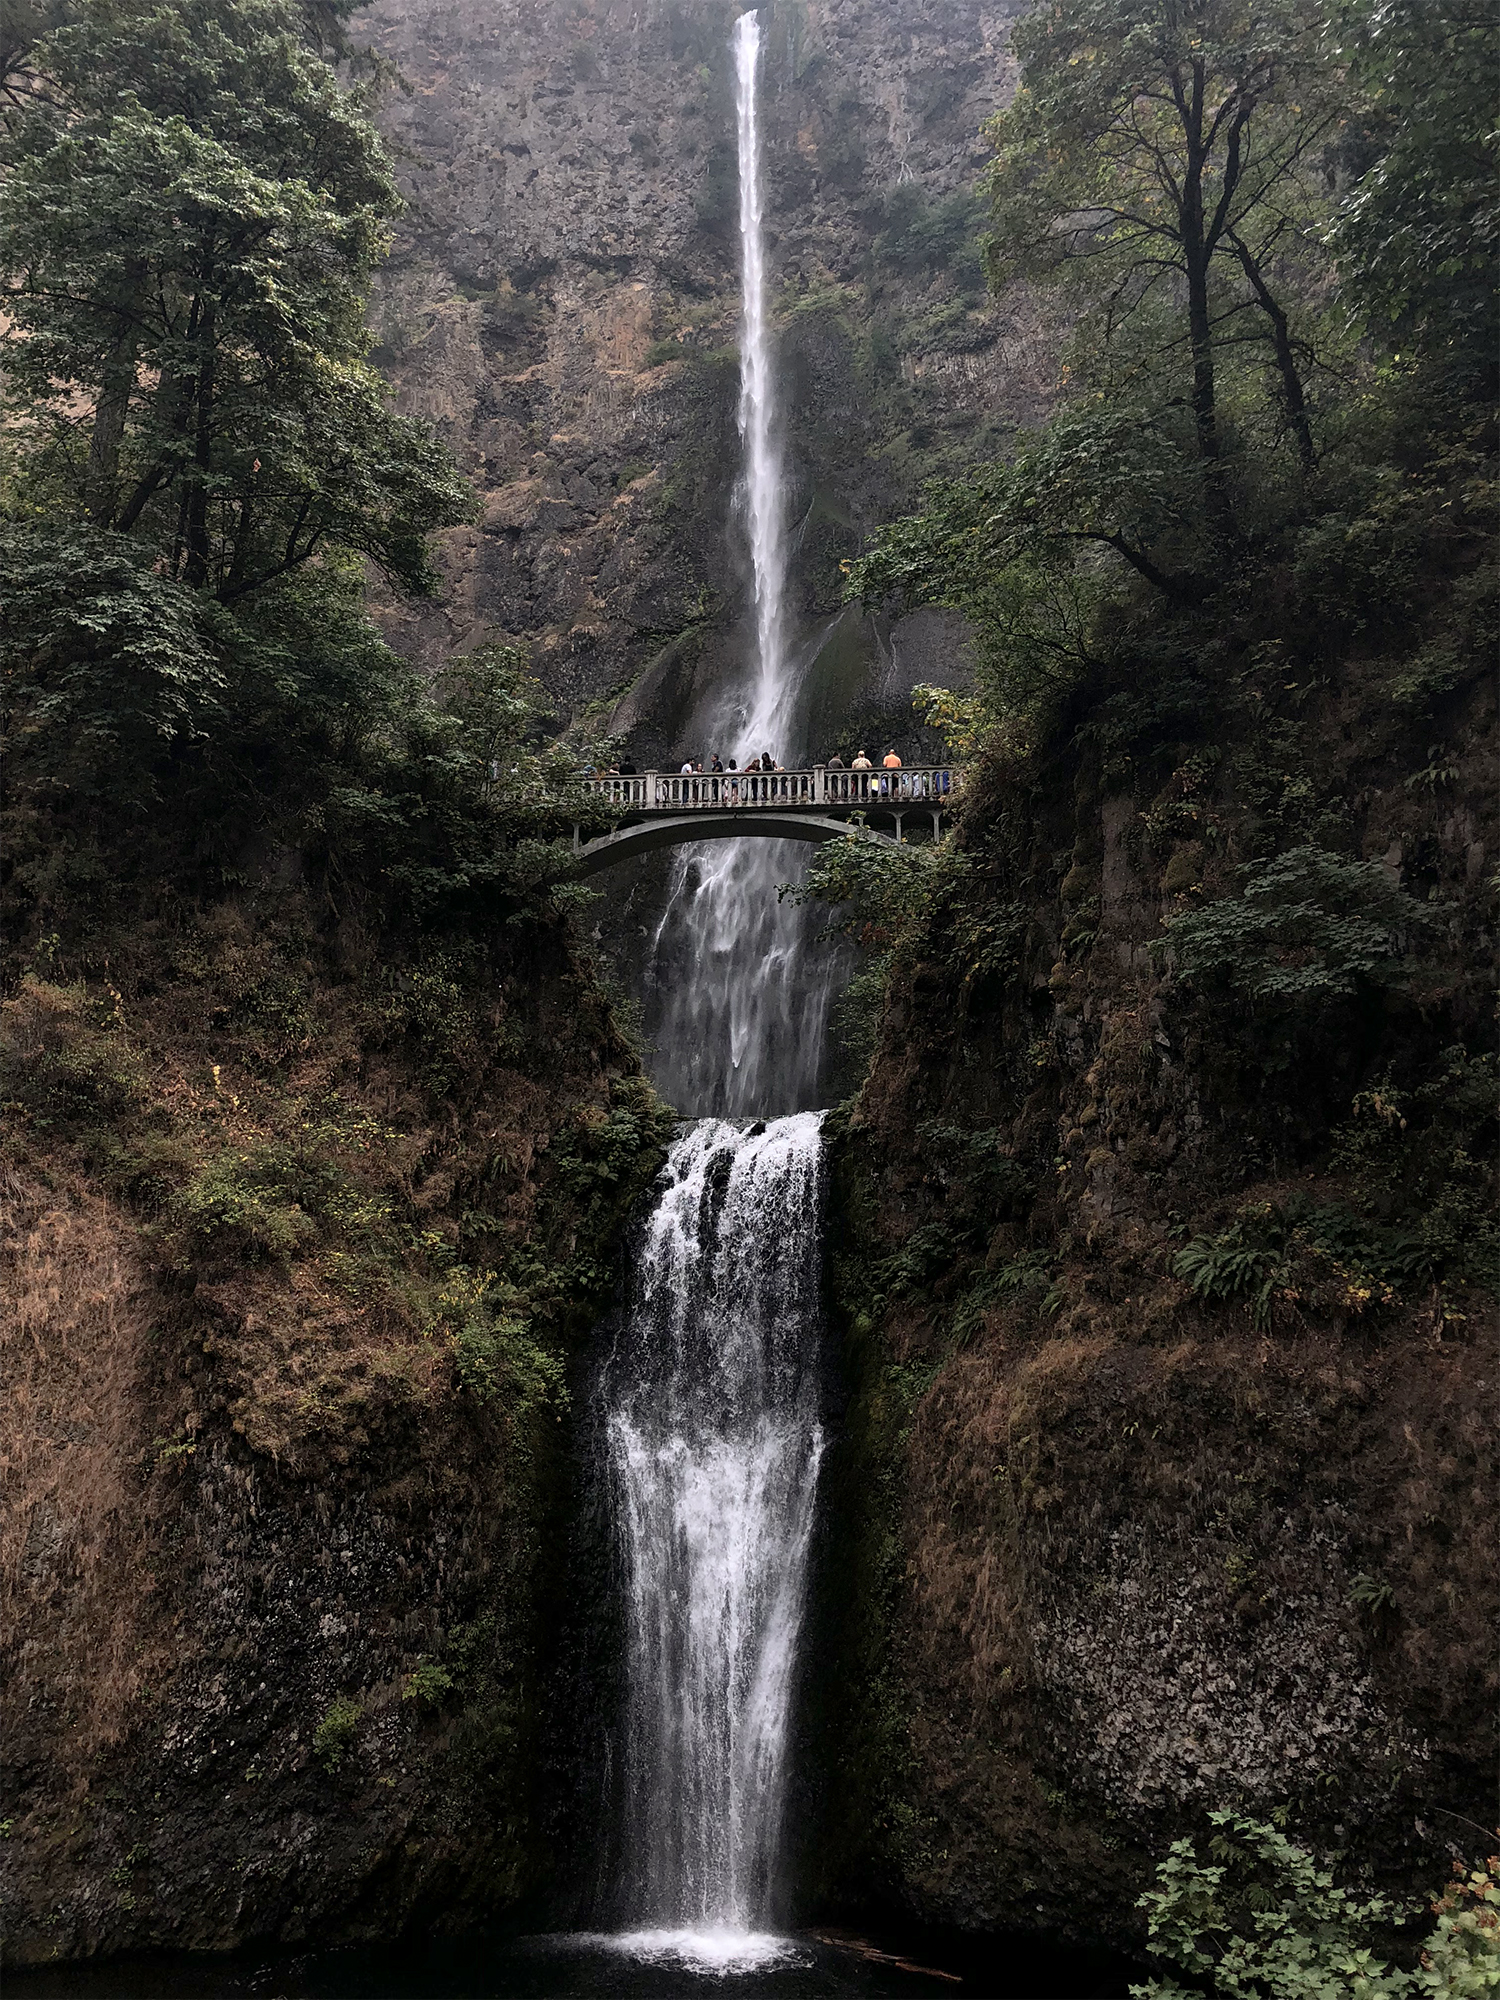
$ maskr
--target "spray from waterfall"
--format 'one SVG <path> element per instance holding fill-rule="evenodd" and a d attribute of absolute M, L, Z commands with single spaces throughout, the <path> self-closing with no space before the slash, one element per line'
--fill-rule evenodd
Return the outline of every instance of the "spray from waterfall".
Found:
<path fill-rule="evenodd" d="M 684 1113 L 738 1116 L 816 1105 L 830 987 L 828 963 L 808 962 L 809 913 L 778 900 L 778 885 L 800 874 L 807 854 L 794 843 L 748 840 L 689 844 L 677 850 L 670 891 L 653 943 L 655 978 L 650 1014 L 658 1085 Z M 749 554 L 753 603 L 753 652 L 748 675 L 730 690 L 712 725 L 710 744 L 741 765 L 768 752 L 779 762 L 794 763 L 802 658 L 789 642 L 787 611 L 787 512 L 767 274 L 759 19 L 752 11 L 739 17 L 732 41 L 735 73 L 742 309 L 738 419 L 743 463 L 735 499 Z"/>

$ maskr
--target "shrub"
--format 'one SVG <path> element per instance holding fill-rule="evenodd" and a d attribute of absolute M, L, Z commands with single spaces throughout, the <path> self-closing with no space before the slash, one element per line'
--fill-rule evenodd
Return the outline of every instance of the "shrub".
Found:
<path fill-rule="evenodd" d="M 1205 1300 L 1224 1302 L 1248 1293 L 1255 1326 L 1263 1329 L 1269 1322 L 1271 1302 L 1276 1285 L 1285 1272 L 1285 1262 L 1279 1250 L 1249 1241 L 1244 1223 L 1238 1221 L 1221 1234 L 1195 1236 L 1173 1259 L 1173 1272 Z"/>
<path fill-rule="evenodd" d="M 1423 1946 L 1419 1970 L 1401 1971 L 1382 1955 L 1384 1937 L 1417 1914 L 1382 1896 L 1361 1896 L 1337 1883 L 1332 1872 L 1276 1828 L 1226 1809 L 1211 1813 L 1210 1862 L 1200 1862 L 1191 1839 L 1177 1840 L 1157 1868 L 1157 1886 L 1141 1897 L 1151 1950 L 1176 1970 L 1202 1979 L 1223 2000 L 1397 2000 L 1401 1996 L 1478 1996 L 1500 1989 L 1500 1893 L 1492 1878 L 1496 1863 L 1467 1873 L 1456 1864 L 1459 1879 L 1429 1907 L 1439 1922 Z M 1134 2000 L 1201 2000 L 1205 1987 L 1158 1978 L 1130 1989 Z"/>
<path fill-rule="evenodd" d="M 313 1752 L 329 1773 L 335 1773 L 356 1741 L 364 1714 L 363 1704 L 355 1697 L 339 1696 L 329 1704 L 314 1733 L 312 1743 Z"/>
<path fill-rule="evenodd" d="M 63 987 L 28 976 L 22 980 L 16 998 L 3 1004 L 4 1038 L 0 1045 L 0 1097 L 25 1110 L 39 1127 L 112 1122 L 137 1105 L 144 1095 L 148 1078 L 143 1058 L 126 1038 L 116 999 L 93 1000 L 83 986 Z"/>
<path fill-rule="evenodd" d="M 1405 933 L 1429 920 L 1428 912 L 1401 891 L 1378 863 L 1357 863 L 1311 845 L 1247 865 L 1241 897 L 1219 899 L 1168 921 L 1165 928 L 1181 977 L 1203 986 L 1219 988 L 1271 1010 L 1284 1012 L 1354 996 L 1361 988 L 1392 982 L 1403 952 Z"/>
<path fill-rule="evenodd" d="M 245 1152 L 228 1150 L 212 1158 L 187 1180 L 173 1201 L 177 1215 L 200 1239 L 223 1239 L 253 1257 L 290 1258 L 320 1234 L 320 1222 L 348 1238 L 363 1239 L 387 1226 L 392 1215 L 389 1201 L 358 1188 L 338 1166 L 300 1145 L 270 1145 Z"/>
<path fill-rule="evenodd" d="M 228 1238 L 250 1255 L 265 1258 L 289 1258 L 318 1233 L 315 1221 L 291 1195 L 272 1165 L 259 1154 L 226 1152 L 205 1163 L 178 1192 L 174 1204 L 178 1216 L 202 1239 Z"/>
<path fill-rule="evenodd" d="M 414 1701 L 426 1707 L 437 1708 L 452 1694 L 455 1684 L 452 1674 L 435 1662 L 422 1661 L 407 1676 L 402 1686 L 401 1697 L 402 1701 Z"/>

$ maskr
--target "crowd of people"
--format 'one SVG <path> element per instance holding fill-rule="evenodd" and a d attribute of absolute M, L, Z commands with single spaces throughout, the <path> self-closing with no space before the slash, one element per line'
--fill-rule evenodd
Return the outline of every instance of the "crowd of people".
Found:
<path fill-rule="evenodd" d="M 743 767 L 711 750 L 706 761 L 686 759 L 675 774 L 654 773 L 655 797 L 643 802 L 657 805 L 830 804 L 857 805 L 883 800 L 942 801 L 949 796 L 955 780 L 953 772 L 922 767 L 908 773 L 899 754 L 892 747 L 877 765 L 862 748 L 847 761 L 836 751 L 823 762 L 824 781 L 815 783 L 807 766 L 792 771 L 787 787 L 764 782 L 767 775 L 788 772 L 769 751 L 751 758 Z M 585 767 L 583 775 L 591 779 L 641 776 L 635 764 L 623 759 L 618 765 Z"/>
<path fill-rule="evenodd" d="M 710 752 L 708 762 L 687 760 L 680 765 L 679 775 L 742 774 L 734 758 L 722 761 L 717 752 Z M 826 760 L 823 768 L 833 771 L 849 770 L 870 771 L 877 768 L 862 748 L 848 763 L 836 752 Z M 584 775 L 591 777 L 638 775 L 638 767 L 632 762 L 623 759 L 619 764 L 600 767 L 589 765 L 584 767 Z M 787 767 L 776 761 L 770 752 L 766 752 L 743 765 L 743 773 L 771 773 L 784 771 Z M 884 754 L 881 769 L 897 770 L 902 768 L 902 759 L 893 748 Z"/>

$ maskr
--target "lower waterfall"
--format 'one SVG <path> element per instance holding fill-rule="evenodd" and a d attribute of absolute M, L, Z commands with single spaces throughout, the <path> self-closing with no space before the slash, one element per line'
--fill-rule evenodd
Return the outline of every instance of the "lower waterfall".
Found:
<path fill-rule="evenodd" d="M 786 1794 L 789 1723 L 820 1456 L 818 1327 L 820 1243 L 821 1114 L 806 1113 L 754 1124 L 705 1119 L 681 1128 L 635 1258 L 628 1308 L 600 1385 L 616 1539 L 625 1580 L 624 1889 L 632 1920 L 648 1931 L 746 1936 L 773 1922 Z"/>

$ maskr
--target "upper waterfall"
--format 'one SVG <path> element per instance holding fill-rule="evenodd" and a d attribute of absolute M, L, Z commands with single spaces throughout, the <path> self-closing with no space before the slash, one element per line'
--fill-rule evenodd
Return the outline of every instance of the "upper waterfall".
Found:
<path fill-rule="evenodd" d="M 768 750 L 780 760 L 788 752 L 789 689 L 784 610 L 786 563 L 784 481 L 776 425 L 772 353 L 768 323 L 761 125 L 757 84 L 762 35 L 756 12 L 741 15 L 734 32 L 742 304 L 741 365 L 738 419 L 743 455 L 743 509 L 751 555 L 755 612 L 756 670 L 741 716 L 739 762 Z"/>
<path fill-rule="evenodd" d="M 789 842 L 709 841 L 679 849 L 666 906 L 655 934 L 650 1027 L 659 1052 L 654 1073 L 665 1095 L 685 1113 L 752 1116 L 807 1108 L 817 1103 L 832 967 L 820 953 L 810 966 L 805 944 L 819 916 L 779 899 L 778 885 L 799 871 L 803 859 Z M 721 749 L 741 766 L 768 752 L 779 762 L 795 760 L 799 684 L 814 649 L 792 645 L 787 608 L 786 472 L 781 442 L 775 345 L 770 320 L 762 117 L 762 32 L 755 12 L 740 16 L 733 33 L 742 297 L 738 417 L 743 461 L 735 496 L 751 564 L 754 645 L 747 673 L 725 692 L 703 750 Z"/>

